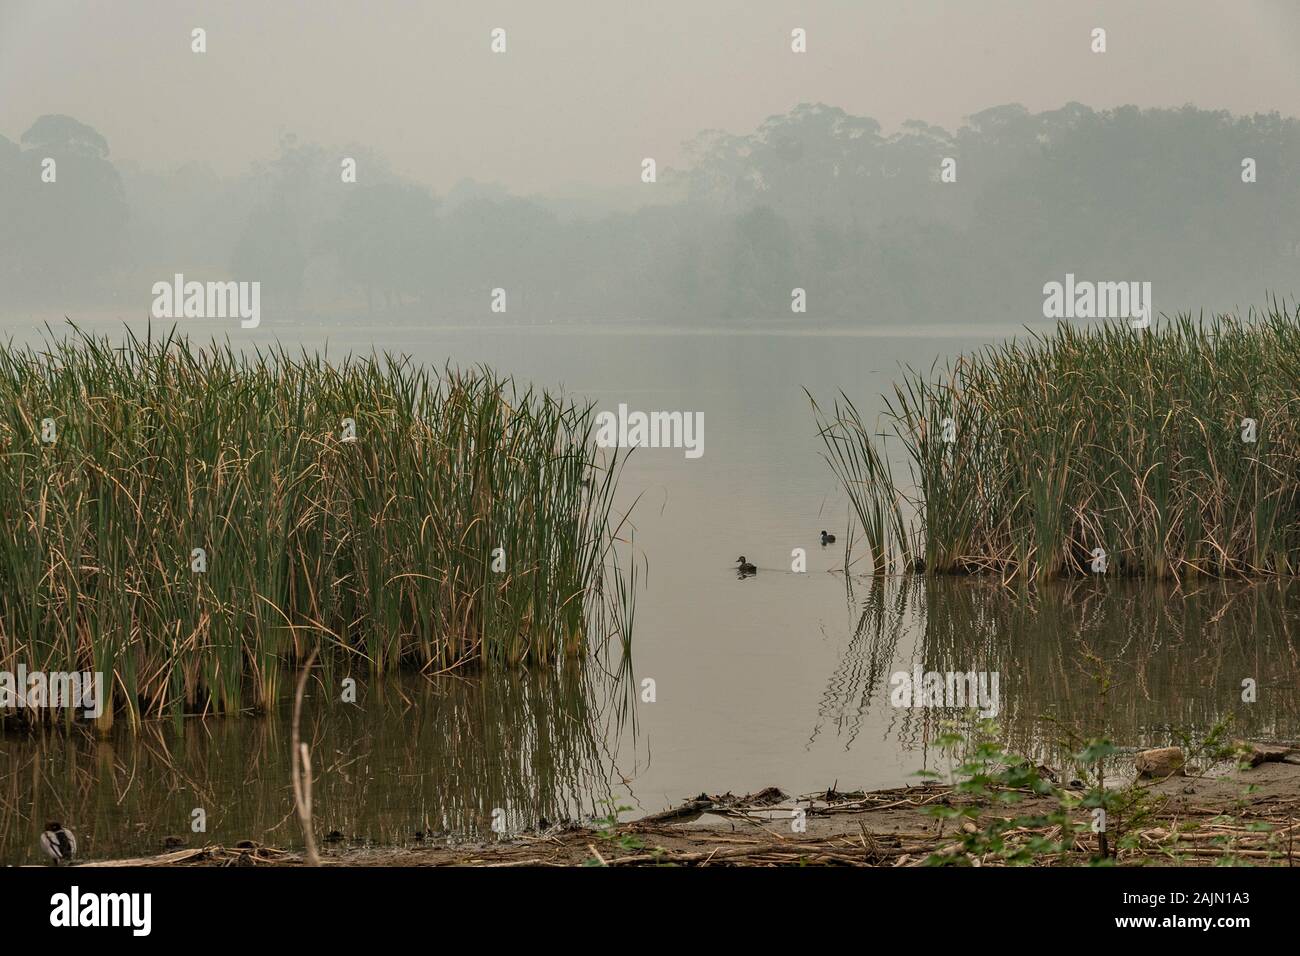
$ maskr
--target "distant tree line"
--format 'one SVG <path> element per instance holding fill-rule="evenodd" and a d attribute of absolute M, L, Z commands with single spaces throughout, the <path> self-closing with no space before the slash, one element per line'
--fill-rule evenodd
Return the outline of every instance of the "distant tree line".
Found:
<path fill-rule="evenodd" d="M 180 271 L 191 277 L 260 280 L 265 298 L 284 309 L 413 312 L 434 322 L 642 321 L 684 325 L 752 322 L 819 325 L 1030 320 L 1041 314 L 1042 285 L 1070 273 L 1088 279 L 1152 281 L 1157 311 L 1258 303 L 1266 291 L 1292 296 L 1300 268 L 1300 122 L 1274 114 L 1245 117 L 1193 108 L 1093 110 L 1075 103 L 1036 115 L 1015 104 L 976 113 L 955 133 L 914 120 L 887 135 L 876 121 L 824 105 L 801 105 L 742 136 L 707 130 L 690 142 L 683 168 L 662 170 L 640 209 L 575 215 L 556 202 L 466 182 L 443 198 L 392 173 L 383 159 L 360 147 L 330 148 L 285 137 L 275 159 L 224 179 L 197 162 L 162 172 L 110 158 L 109 145 L 97 131 L 67 116 L 42 116 L 15 143 L 0 136 L 0 313 L 25 308 L 148 307 L 150 284 Z M 341 157 L 357 158 L 358 182 L 341 182 Z M 492 289 L 507 289 L 507 313 L 489 311 Z M 793 288 L 806 289 L 807 314 L 791 314 Z M 944 158 L 955 160 L 955 182 L 940 181 Z M 42 179 L 46 159 L 56 161 L 57 181 Z M 1245 161 L 1253 161 L 1256 182 L 1242 181 Z"/>

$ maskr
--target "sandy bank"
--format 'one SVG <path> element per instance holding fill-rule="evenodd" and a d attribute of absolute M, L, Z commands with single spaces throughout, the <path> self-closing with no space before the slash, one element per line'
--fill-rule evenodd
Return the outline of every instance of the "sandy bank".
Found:
<path fill-rule="evenodd" d="M 1086 865 L 1098 857 L 1098 835 L 1089 828 L 1090 810 L 1074 807 L 1065 815 L 1075 832 L 1066 832 L 1060 821 L 1062 793 L 1069 799 L 1083 794 L 1066 786 L 1049 798 L 1024 792 L 1015 806 L 978 806 L 946 785 L 930 784 L 874 792 L 822 793 L 790 797 L 773 788 L 749 796 L 703 795 L 674 809 L 613 827 L 572 827 L 485 844 L 357 849 L 324 847 L 321 861 L 327 866 L 807 865 L 920 866 L 937 855 L 972 865 L 1004 865 L 1006 854 L 1046 840 L 1065 848 L 1031 855 L 1037 865 Z M 1119 791 L 1136 797 L 1133 804 L 1109 824 L 1109 840 L 1119 865 L 1208 865 L 1224 861 L 1245 865 L 1294 865 L 1300 856 L 1300 764 L 1270 761 L 1248 769 L 1224 764 L 1201 776 L 1174 777 Z M 85 866 L 303 865 L 300 853 L 245 842 L 238 845 L 188 848 L 150 857 L 93 862 Z M 969 808 L 970 817 L 939 823 L 927 807 Z M 1004 830 L 993 844 L 986 838 L 1003 820 L 1042 817 Z"/>

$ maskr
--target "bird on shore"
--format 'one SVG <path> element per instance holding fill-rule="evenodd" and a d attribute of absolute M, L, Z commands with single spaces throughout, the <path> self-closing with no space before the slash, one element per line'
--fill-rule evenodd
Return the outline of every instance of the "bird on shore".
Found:
<path fill-rule="evenodd" d="M 820 532 L 821 543 L 823 546 L 835 542 L 836 538 L 834 534 L 831 534 L 824 530 Z"/>
<path fill-rule="evenodd" d="M 756 574 L 757 568 L 754 564 L 747 562 L 746 558 L 742 554 L 737 560 L 738 572 L 742 577 Z"/>
<path fill-rule="evenodd" d="M 74 835 L 69 831 L 63 828 L 60 822 L 50 822 L 41 836 L 40 841 L 42 849 L 51 859 L 53 865 L 58 865 L 72 861 L 76 852 L 76 841 Z"/>

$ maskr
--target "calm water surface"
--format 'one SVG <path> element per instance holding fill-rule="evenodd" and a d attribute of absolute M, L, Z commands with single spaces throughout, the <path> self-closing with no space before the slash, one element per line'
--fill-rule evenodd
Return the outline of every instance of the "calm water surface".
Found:
<path fill-rule="evenodd" d="M 917 769 L 945 767 L 929 742 L 948 713 L 891 708 L 888 678 L 897 670 L 981 670 L 1000 673 L 1000 723 L 1017 749 L 1047 756 L 1069 747 L 1070 735 L 1107 733 L 1124 746 L 1168 741 L 1171 731 L 1195 732 L 1231 715 L 1238 733 L 1300 737 L 1297 593 L 1291 586 L 1208 584 L 1184 590 L 1088 581 L 1017 593 L 984 581 L 847 581 L 843 572 L 847 504 L 821 454 L 804 386 L 825 405 L 842 386 L 862 409 L 875 408 L 901 362 L 920 367 L 991 341 L 991 337 L 565 331 L 554 329 L 447 331 L 363 320 L 350 324 L 268 323 L 257 335 L 224 328 L 234 342 L 328 343 L 331 355 L 385 348 L 436 365 L 486 362 L 521 379 L 592 398 L 600 407 L 704 412 L 704 455 L 689 461 L 679 449 L 641 449 L 633 454 L 620 484 L 627 503 L 642 495 L 633 513 L 636 550 L 649 569 L 635 609 L 634 680 L 654 679 L 657 701 L 622 710 L 635 688 L 580 671 L 373 684 L 360 673 L 360 702 L 352 706 L 317 684 L 306 707 L 317 777 L 315 803 L 318 832 L 383 843 L 491 837 L 494 810 L 510 831 L 605 813 L 609 800 L 648 813 L 704 791 L 741 793 L 775 785 L 790 793 L 903 785 Z M 288 711 L 264 717 L 150 723 L 138 737 L 122 731 L 105 742 L 62 732 L 6 737 L 0 745 L 0 863 L 39 862 L 36 838 L 45 819 L 59 819 L 76 832 L 88 857 L 156 853 L 171 834 L 194 844 L 252 839 L 284 846 L 299 841 L 289 793 Z M 760 567 L 757 577 L 739 581 L 731 568 L 740 553 Z M 808 574 L 790 573 L 791 549 L 808 552 Z M 1241 702 L 1241 682 L 1250 677 L 1259 687 L 1256 703 Z M 190 833 L 191 812 L 206 809 L 207 834 Z M 840 544 L 823 549 L 817 541 L 823 527 L 840 536 Z"/>

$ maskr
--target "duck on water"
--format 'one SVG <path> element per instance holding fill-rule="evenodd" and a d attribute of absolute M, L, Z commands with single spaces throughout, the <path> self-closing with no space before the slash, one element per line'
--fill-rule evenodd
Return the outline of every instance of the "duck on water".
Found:
<path fill-rule="evenodd" d="M 737 558 L 737 569 L 740 576 L 743 577 L 756 574 L 758 568 L 753 564 L 748 562 L 743 555 Z"/>

